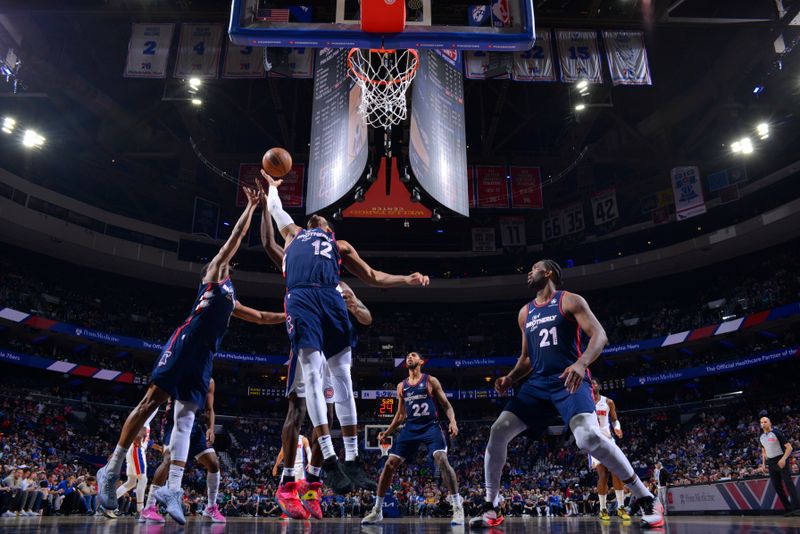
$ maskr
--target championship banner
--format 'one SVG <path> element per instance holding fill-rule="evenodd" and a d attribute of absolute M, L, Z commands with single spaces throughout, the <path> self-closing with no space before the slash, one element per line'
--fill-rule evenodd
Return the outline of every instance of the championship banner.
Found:
<path fill-rule="evenodd" d="M 281 60 L 282 64 L 278 65 L 273 64 L 269 73 L 269 77 L 276 78 L 307 79 L 312 78 L 314 73 L 315 49 L 311 48 L 290 48 L 281 50 L 286 54 L 281 56 Z M 272 51 L 277 49 L 269 49 Z"/>
<path fill-rule="evenodd" d="M 536 29 L 535 46 L 530 50 L 522 52 L 516 52 L 512 54 L 513 59 L 512 78 L 515 81 L 530 82 L 552 82 L 556 81 L 555 69 L 552 54 L 553 54 L 551 33 L 549 29 Z"/>
<path fill-rule="evenodd" d="M 304 188 L 305 168 L 304 164 L 294 164 L 291 171 L 286 175 L 282 177 L 283 183 L 278 190 L 280 198 L 284 207 L 293 208 L 298 208 L 303 206 L 304 194 L 303 196 Z M 244 163 L 239 165 L 239 170 L 236 203 L 236 207 L 244 207 L 247 203 L 247 199 L 242 189 L 242 185 L 253 188 L 257 180 L 263 180 L 260 173 L 262 166 L 257 163 Z"/>
<path fill-rule="evenodd" d="M 230 41 L 226 39 L 226 47 L 223 65 L 223 70 L 222 77 L 226 79 L 260 79 L 265 77 L 266 72 L 264 64 L 264 58 L 265 50 L 263 47 L 241 46 L 234 44 Z"/>
<path fill-rule="evenodd" d="M 503 73 L 501 69 L 504 67 L 511 71 L 512 63 L 512 56 L 507 53 L 487 51 L 464 51 L 463 56 L 465 77 L 468 79 L 479 79 L 481 80 L 489 78 L 498 80 L 509 79 L 510 75 L 507 72 Z"/>
<path fill-rule="evenodd" d="M 174 28 L 174 24 L 170 23 L 158 24 L 141 24 L 133 23 L 132 32 L 128 47 L 128 53 L 125 70 L 123 76 L 129 78 L 151 78 L 162 79 L 166 77 L 167 66 Z"/>
<path fill-rule="evenodd" d="M 699 170 L 697 166 L 688 166 L 684 167 L 676 167 L 671 170 L 671 180 L 675 202 L 676 214 L 677 221 L 685 220 L 706 212 Z"/>
<path fill-rule="evenodd" d="M 473 252 L 496 252 L 496 244 L 495 229 L 490 227 L 485 228 L 472 228 L 472 248 Z"/>
<path fill-rule="evenodd" d="M 542 194 L 541 175 L 541 171 L 539 167 L 517 167 L 511 166 L 509 174 L 511 177 L 511 208 L 542 209 L 543 205 Z"/>
<path fill-rule="evenodd" d="M 600 226 L 619 218 L 616 194 L 616 189 L 608 189 L 591 194 L 591 201 L 594 225 Z"/>
<path fill-rule="evenodd" d="M 602 31 L 609 68 L 613 85 L 652 85 L 651 77 L 643 33 L 639 31 Z"/>
<path fill-rule="evenodd" d="M 181 27 L 178 55 L 176 63 L 174 77 L 179 78 L 196 77 L 202 79 L 215 79 L 218 75 L 219 64 L 223 34 L 223 27 L 219 24 L 205 24 L 183 23 Z"/>
<path fill-rule="evenodd" d="M 469 208 L 475 208 L 476 206 L 474 186 L 475 176 L 475 171 L 473 166 L 469 166 L 467 170 L 468 190 L 469 204 Z"/>
<path fill-rule="evenodd" d="M 602 84 L 601 62 L 598 47 L 597 35 L 595 31 L 588 30 L 584 31 L 576 30 L 556 30 L 556 36 L 560 61 L 562 82 L 573 83 L 585 80 L 591 83 Z"/>
<path fill-rule="evenodd" d="M 475 171 L 477 182 L 477 208 L 509 208 L 509 198 L 506 175 L 506 168 L 503 166 L 476 166 Z"/>
<path fill-rule="evenodd" d="M 727 512 L 738 514 L 744 511 L 751 512 L 763 511 L 767 512 L 778 511 L 785 511 L 782 504 L 775 491 L 774 486 L 767 477 L 755 479 L 670 487 L 667 494 L 667 510 L 671 513 L 704 513 Z M 800 493 L 800 477 L 792 476 L 791 481 Z"/>

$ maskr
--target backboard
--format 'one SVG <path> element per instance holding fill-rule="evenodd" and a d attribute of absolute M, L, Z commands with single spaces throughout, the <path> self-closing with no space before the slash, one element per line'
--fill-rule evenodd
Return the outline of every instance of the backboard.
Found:
<path fill-rule="evenodd" d="M 406 25 L 402 33 L 384 34 L 367 33 L 361 30 L 359 0 L 233 0 L 228 34 L 234 43 L 245 46 L 333 48 L 370 48 L 415 49 L 422 48 L 476 50 L 521 51 L 532 49 L 535 36 L 533 0 L 494 0 L 485 6 L 475 6 L 474 0 L 457 0 L 444 2 L 435 0 L 384 0 L 387 4 L 406 1 Z"/>

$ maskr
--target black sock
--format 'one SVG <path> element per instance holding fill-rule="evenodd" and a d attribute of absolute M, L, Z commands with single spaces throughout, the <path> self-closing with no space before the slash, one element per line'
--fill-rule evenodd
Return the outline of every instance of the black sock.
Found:
<path fill-rule="evenodd" d="M 288 476 L 284 475 L 283 478 L 283 484 L 291 482 L 295 482 L 295 477 L 293 476 Z"/>
<path fill-rule="evenodd" d="M 306 479 L 308 483 L 320 482 L 321 478 L 317 475 L 312 474 L 308 471 L 306 474 Z"/>

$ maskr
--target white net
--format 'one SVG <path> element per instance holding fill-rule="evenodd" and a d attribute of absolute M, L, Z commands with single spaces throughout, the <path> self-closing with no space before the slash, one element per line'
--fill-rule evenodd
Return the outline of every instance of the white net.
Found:
<path fill-rule="evenodd" d="M 373 49 L 365 50 L 353 48 L 348 57 L 351 76 L 361 89 L 361 102 L 359 106 L 359 112 L 370 126 L 389 128 L 405 120 L 407 116 L 406 93 L 416 73 L 419 61 L 416 50 L 383 50 Z"/>

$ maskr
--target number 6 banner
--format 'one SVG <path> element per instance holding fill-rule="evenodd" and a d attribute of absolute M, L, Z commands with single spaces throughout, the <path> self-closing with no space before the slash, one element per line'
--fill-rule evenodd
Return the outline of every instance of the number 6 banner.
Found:
<path fill-rule="evenodd" d="M 572 83 L 583 80 L 597 84 L 602 83 L 601 62 L 598 47 L 597 35 L 595 31 L 565 30 L 558 30 L 556 34 L 561 70 L 561 82 Z"/>
<path fill-rule="evenodd" d="M 182 78 L 195 77 L 203 79 L 217 79 L 223 32 L 222 24 L 200 24 L 182 23 L 178 54 L 174 74 L 176 78 Z"/>
<path fill-rule="evenodd" d="M 265 51 L 264 47 L 242 46 L 238 46 L 227 40 L 222 76 L 226 79 L 259 79 L 265 77 L 264 57 Z"/>
<path fill-rule="evenodd" d="M 148 78 L 161 79 L 165 78 L 171 43 L 175 25 L 171 23 L 157 24 L 139 24 L 133 23 L 131 38 L 129 42 L 126 66 L 123 76 L 129 78 Z"/>

